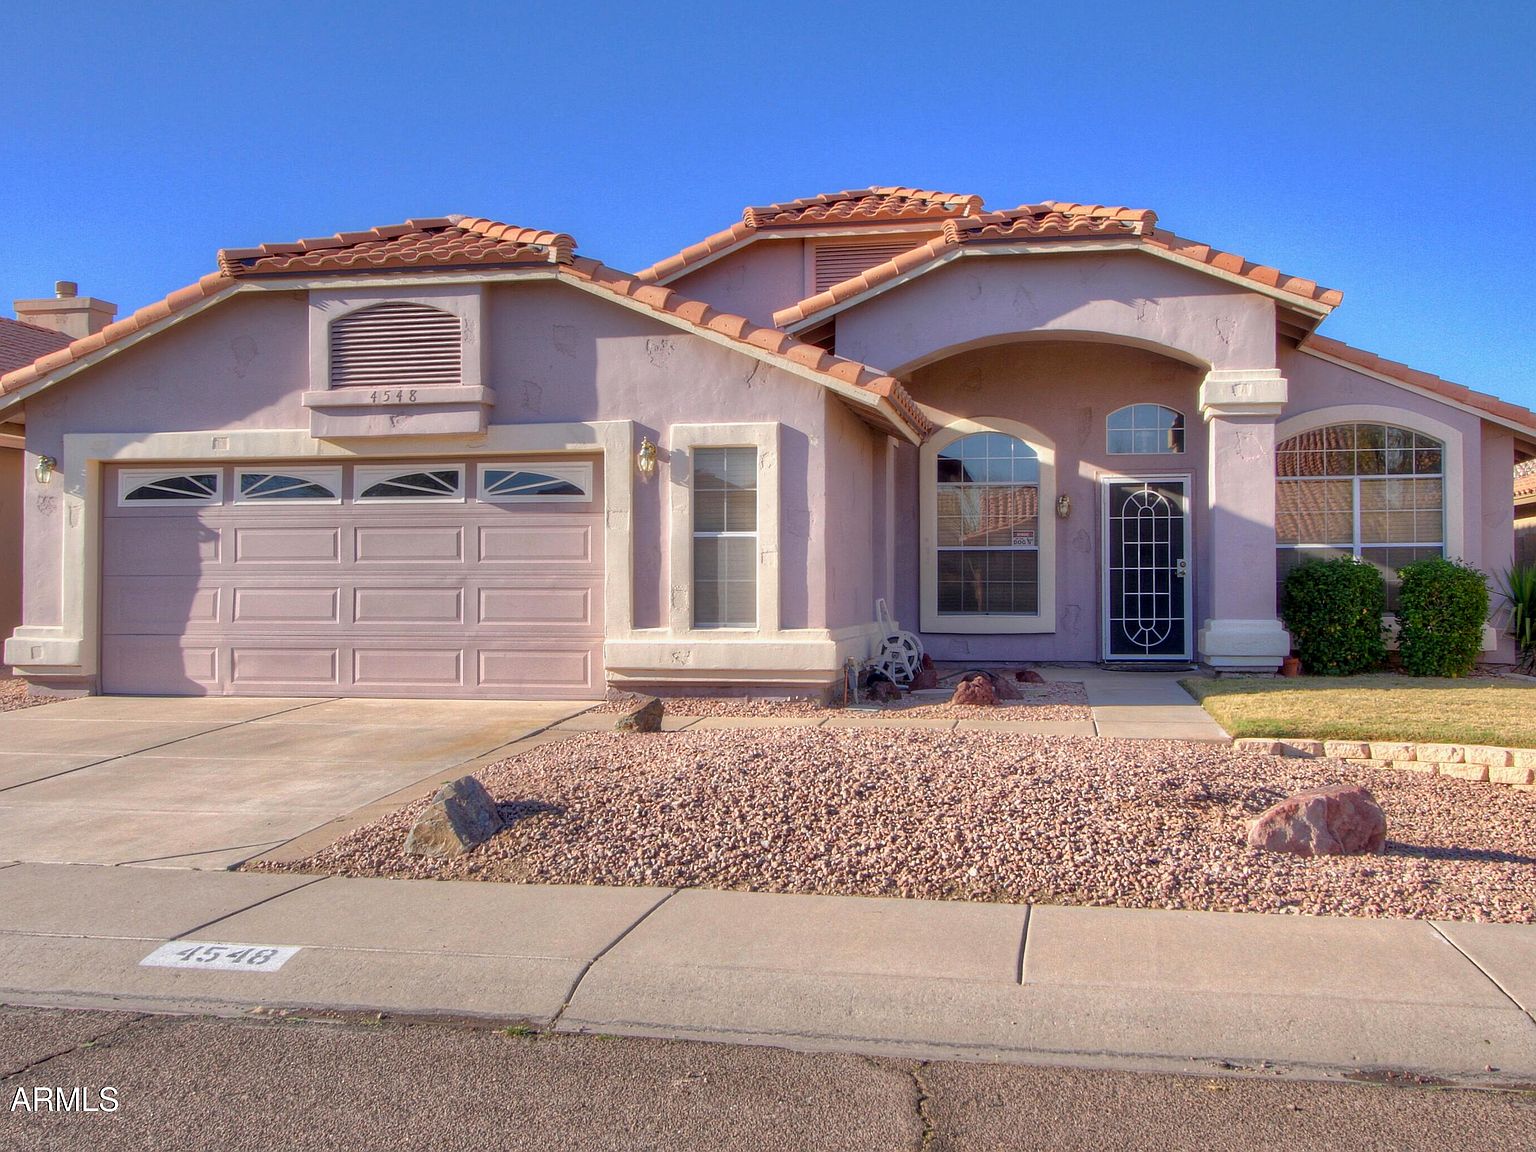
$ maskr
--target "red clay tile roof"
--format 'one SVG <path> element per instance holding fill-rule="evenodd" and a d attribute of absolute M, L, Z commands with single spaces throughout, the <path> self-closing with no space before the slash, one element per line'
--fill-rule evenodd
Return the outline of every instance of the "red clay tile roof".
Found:
<path fill-rule="evenodd" d="M 822 312 L 892 280 L 903 277 L 963 248 L 978 248 L 988 244 L 1015 244 L 1039 241 L 1125 239 L 1295 295 L 1331 309 L 1343 300 L 1341 291 L 1320 288 L 1315 282 L 1283 273 L 1271 267 L 1253 264 L 1240 256 L 1197 243 L 1156 228 L 1157 215 L 1152 210 L 1048 201 L 1005 211 L 985 213 L 945 221 L 941 236 L 773 314 L 774 323 L 783 327 L 797 325 Z"/>
<path fill-rule="evenodd" d="M 1303 349 L 1413 386 L 1494 416 L 1536 433 L 1536 412 L 1446 380 L 1433 374 L 1414 369 L 1405 364 L 1387 359 L 1326 337 L 1311 335 L 1299 345 Z"/>
<path fill-rule="evenodd" d="M 812 227 L 835 227 L 931 223 L 979 213 L 984 205 L 981 196 L 940 192 L 893 186 L 874 186 L 814 196 L 781 203 L 744 208 L 741 221 L 635 274 L 641 281 L 654 282 L 668 278 L 723 251 L 756 236 L 760 230 L 773 231 Z"/>
<path fill-rule="evenodd" d="M 1536 500 L 1536 459 L 1523 462 L 1516 466 L 1514 472 L 1514 493 L 1517 501 Z"/>
<path fill-rule="evenodd" d="M 39 357 L 58 350 L 70 343 L 70 337 L 58 331 L 19 320 L 0 317 L 0 375 L 29 364 Z"/>
<path fill-rule="evenodd" d="M 404 224 L 283 245 L 220 251 L 220 271 L 81 340 L 74 341 L 0 377 L 0 398 L 14 393 L 57 370 L 200 301 L 237 286 L 241 279 L 274 275 L 447 267 L 453 268 L 515 265 L 541 267 L 558 277 L 567 277 L 706 331 L 828 377 L 839 389 L 851 386 L 884 400 L 920 439 L 934 428 L 898 381 L 860 364 L 831 354 L 775 328 L 766 328 L 595 262 L 570 255 L 576 243 L 566 234 L 521 229 L 482 218 L 454 216 L 408 221 Z"/>
<path fill-rule="evenodd" d="M 445 268 L 560 263 L 569 262 L 576 242 L 568 234 L 520 228 L 481 218 L 447 216 L 409 220 L 402 224 L 254 248 L 221 250 L 218 256 L 220 271 L 232 276 L 259 274 L 359 271 L 424 267 Z"/>

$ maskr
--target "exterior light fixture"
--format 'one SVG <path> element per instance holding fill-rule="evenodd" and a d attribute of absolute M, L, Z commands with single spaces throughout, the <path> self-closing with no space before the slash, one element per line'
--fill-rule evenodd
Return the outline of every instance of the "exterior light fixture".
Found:
<path fill-rule="evenodd" d="M 655 474 L 657 466 L 657 446 L 647 437 L 643 438 L 636 456 L 636 464 L 637 470 L 643 479 L 648 479 Z"/>
<path fill-rule="evenodd" d="M 38 457 L 35 469 L 35 476 L 38 483 L 44 485 L 49 484 L 53 473 L 57 465 L 56 459 L 46 454 Z"/>
<path fill-rule="evenodd" d="M 1059 519 L 1065 520 L 1070 517 L 1072 505 L 1071 497 L 1064 493 L 1059 495 L 1056 504 L 1056 513 Z"/>

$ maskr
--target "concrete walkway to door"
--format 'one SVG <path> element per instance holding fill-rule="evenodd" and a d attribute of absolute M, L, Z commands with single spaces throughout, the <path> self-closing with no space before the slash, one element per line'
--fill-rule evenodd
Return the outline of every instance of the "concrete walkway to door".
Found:
<path fill-rule="evenodd" d="M 487 756 L 590 707 L 592 702 L 539 702 L 311 699 L 91 697 L 0 714 L 0 860 L 153 865 L 215 869 L 229 867 L 438 773 L 447 780 L 483 762 Z"/>

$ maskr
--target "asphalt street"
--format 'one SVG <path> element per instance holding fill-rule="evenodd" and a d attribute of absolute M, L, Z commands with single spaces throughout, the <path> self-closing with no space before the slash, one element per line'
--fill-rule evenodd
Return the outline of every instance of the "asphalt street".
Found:
<path fill-rule="evenodd" d="M 693 1042 L 522 1033 L 441 1024 L 158 1016 L 0 1007 L 0 1149 L 341 1149 L 786 1150 L 892 1150 L 1158 1149 L 1461 1150 L 1529 1150 L 1536 1130 L 1536 1090 L 1495 1092 L 1424 1085 L 1307 1082 L 1263 1072 L 1218 1077 L 894 1059 Z"/>

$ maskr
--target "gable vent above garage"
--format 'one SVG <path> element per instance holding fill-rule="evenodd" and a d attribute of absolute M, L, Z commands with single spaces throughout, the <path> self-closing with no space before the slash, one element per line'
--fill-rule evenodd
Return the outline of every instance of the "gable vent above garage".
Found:
<path fill-rule="evenodd" d="M 930 236 L 911 236 L 900 240 L 876 243 L 821 244 L 814 249 L 812 293 L 818 293 L 866 271 L 926 242 Z"/>
<path fill-rule="evenodd" d="M 330 386 L 334 388 L 355 387 L 383 388 L 388 387 L 453 386 L 461 383 L 463 357 L 460 318 L 450 312 L 413 302 L 383 302 L 354 311 L 330 323 Z"/>

